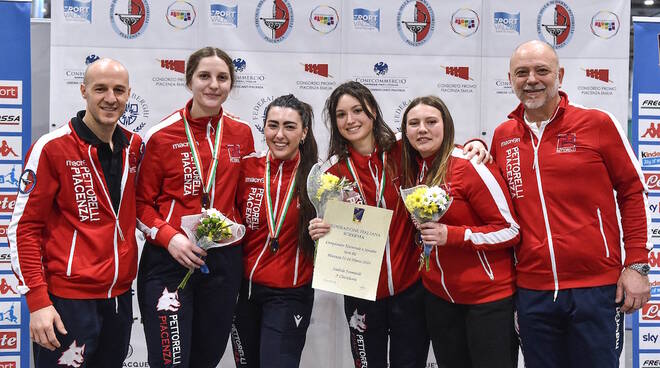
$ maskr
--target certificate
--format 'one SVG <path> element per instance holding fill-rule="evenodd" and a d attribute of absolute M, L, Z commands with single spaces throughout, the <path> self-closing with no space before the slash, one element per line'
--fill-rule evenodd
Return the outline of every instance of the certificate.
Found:
<path fill-rule="evenodd" d="M 314 269 L 312 287 L 318 289 L 369 300 L 375 300 L 384 251 L 388 237 L 389 226 L 392 218 L 393 211 L 381 208 L 330 200 L 327 204 L 324 220 L 331 225 L 331 230 L 318 241 Z"/>

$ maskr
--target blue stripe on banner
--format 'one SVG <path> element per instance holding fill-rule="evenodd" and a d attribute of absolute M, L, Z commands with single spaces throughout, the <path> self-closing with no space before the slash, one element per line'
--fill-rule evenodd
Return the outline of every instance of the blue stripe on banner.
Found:
<path fill-rule="evenodd" d="M 646 155 L 646 160 L 641 158 L 643 171 L 649 174 L 653 172 L 657 173 L 659 169 L 652 158 L 656 150 L 651 146 L 657 146 L 660 142 L 651 140 L 660 138 L 660 128 L 654 120 L 660 116 L 660 23 L 654 21 L 650 22 L 633 19 L 634 27 L 633 89 L 632 94 L 632 130 L 631 135 L 634 151 L 639 153 L 641 144 Z M 650 275 L 652 300 L 642 309 L 634 313 L 632 321 L 633 329 L 633 367 L 638 368 L 642 359 L 649 359 L 649 354 L 660 352 L 660 304 L 657 299 L 660 295 L 660 254 L 656 251 L 659 247 L 655 245 L 649 256 L 649 262 L 653 269 Z M 660 219 L 652 218 L 651 235 L 653 243 L 660 229 L 657 225 Z M 656 203 L 658 192 L 650 194 L 649 202 Z"/>
<path fill-rule="evenodd" d="M 18 190 L 24 156 L 31 144 L 31 75 L 30 46 L 30 23 L 31 3 L 23 1 L 0 1 L 0 42 L 2 53 L 0 60 L 0 115 L 13 116 L 12 121 L 0 120 L 0 192 L 13 194 Z M 10 267 L 5 267 L 7 252 L 0 252 L 0 271 L 0 367 L 12 367 L 29 368 L 30 361 L 29 314 L 25 301 L 16 290 L 17 281 Z M 8 218 L 3 207 L 3 215 L 0 219 L 0 231 L 5 230 Z M 6 234 L 0 234 L 6 244 Z M 18 135 L 22 135 L 22 140 L 14 139 Z M 18 147 L 19 141 L 22 146 Z"/>

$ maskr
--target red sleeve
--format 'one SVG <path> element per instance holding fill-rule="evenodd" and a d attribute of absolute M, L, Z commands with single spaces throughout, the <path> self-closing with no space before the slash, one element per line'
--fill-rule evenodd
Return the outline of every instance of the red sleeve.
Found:
<path fill-rule="evenodd" d="M 653 248 L 648 236 L 648 224 L 650 220 L 645 203 L 647 196 L 647 191 L 639 162 L 632 150 L 630 145 L 617 120 L 610 114 L 604 114 L 598 129 L 600 153 L 607 168 L 610 179 L 616 192 L 616 197 L 621 215 L 621 225 L 623 232 L 623 240 L 626 253 L 625 266 L 635 263 L 648 263 L 648 251 Z"/>
<path fill-rule="evenodd" d="M 29 184 L 21 185 L 25 190 L 18 192 L 13 214 L 8 229 L 7 236 L 10 248 L 12 268 L 19 282 L 18 288 L 20 293 L 25 294 L 28 307 L 31 312 L 41 309 L 52 304 L 48 294 L 42 261 L 43 233 L 55 203 L 55 197 L 59 189 L 60 177 L 53 170 L 54 164 L 48 159 L 48 153 L 42 138 L 31 148 L 26 157 L 25 170 L 31 170 L 35 174 L 32 179 L 36 181 L 33 189 L 29 192 Z M 30 179 L 29 174 L 25 179 Z"/>
<path fill-rule="evenodd" d="M 510 247 L 518 243 L 520 239 L 519 228 L 513 214 L 511 200 L 505 184 L 494 164 L 475 164 L 471 161 L 464 164 L 464 171 L 460 177 L 463 185 L 464 196 L 470 206 L 482 221 L 483 225 L 461 226 L 446 225 L 448 229 L 447 246 L 469 247 L 475 250 L 491 250 Z"/>
<path fill-rule="evenodd" d="M 160 152 L 167 152 L 158 143 L 158 138 L 153 136 L 145 143 L 144 153 L 138 174 L 138 181 L 136 191 L 136 211 L 139 228 L 150 242 L 165 248 L 168 246 L 169 242 L 174 235 L 178 233 L 176 229 L 171 226 L 163 219 L 156 206 L 156 201 L 161 191 L 165 169 L 164 166 L 168 159 L 160 157 Z"/>

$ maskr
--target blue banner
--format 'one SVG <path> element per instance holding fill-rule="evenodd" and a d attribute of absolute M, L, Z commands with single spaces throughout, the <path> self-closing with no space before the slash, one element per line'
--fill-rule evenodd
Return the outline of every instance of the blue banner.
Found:
<path fill-rule="evenodd" d="M 643 18 L 633 17 L 634 41 L 631 138 L 632 145 L 640 161 L 649 193 L 648 205 L 651 217 L 650 234 L 654 247 L 649 254 L 651 293 L 651 300 L 640 310 L 633 315 L 633 368 L 660 366 L 660 206 L 660 116 L 660 18 Z"/>
<path fill-rule="evenodd" d="M 17 291 L 17 281 L 11 270 L 11 266 L 6 232 L 19 188 L 23 161 L 31 142 L 31 84 L 30 39 L 30 21 L 31 3 L 27 1 L 0 1 L 0 80 L 0 367 L 30 368 L 29 312 L 24 300 Z"/>

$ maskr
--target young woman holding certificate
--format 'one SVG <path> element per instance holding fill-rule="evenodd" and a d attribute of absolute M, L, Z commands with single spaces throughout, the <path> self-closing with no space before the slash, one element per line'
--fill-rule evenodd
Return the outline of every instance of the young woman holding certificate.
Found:
<path fill-rule="evenodd" d="M 514 217 L 508 189 L 495 164 L 477 164 L 465 156 L 462 149 L 455 147 L 453 120 L 446 106 L 437 96 L 427 96 L 414 99 L 404 112 L 401 129 L 404 134 L 401 160 L 403 189 L 421 184 L 443 188 L 454 200 L 438 222 L 430 221 L 419 225 L 422 242 L 432 247 L 429 272 L 421 272 L 424 286 L 427 291 L 425 299 L 426 321 L 439 367 L 482 367 L 505 368 L 516 367 L 518 350 L 514 328 L 512 295 L 515 291 L 513 256 L 511 247 L 519 242 L 519 227 Z"/>
<path fill-rule="evenodd" d="M 311 107 L 291 94 L 275 98 L 265 110 L 264 135 L 268 148 L 266 152 L 249 155 L 242 160 L 237 197 L 237 204 L 246 226 L 243 257 L 244 273 L 231 338 L 237 367 L 264 367 L 293 368 L 299 365 L 312 310 L 314 295 L 311 285 L 313 264 L 314 244 L 307 231 L 307 224 L 315 216 L 315 210 L 307 195 L 306 179 L 311 167 L 318 161 L 317 148 L 312 129 L 313 115 Z"/>
<path fill-rule="evenodd" d="M 369 89 L 357 82 L 346 82 L 335 89 L 326 102 L 325 113 L 330 125 L 329 167 L 327 171 L 339 177 L 344 177 L 353 182 L 364 204 L 394 210 L 389 232 L 375 302 L 347 296 L 343 297 L 345 313 L 350 329 L 351 349 L 355 366 L 360 367 L 366 366 L 387 367 L 388 337 L 389 337 L 389 362 L 391 367 L 425 367 L 429 341 L 426 331 L 423 304 L 423 289 L 417 269 L 418 252 L 412 243 L 414 228 L 398 193 L 400 148 L 392 131 L 383 120 L 379 106 Z M 309 231 L 312 238 L 318 239 L 330 229 L 320 218 L 310 221 Z"/>
<path fill-rule="evenodd" d="M 205 252 L 186 237 L 181 228 L 181 216 L 200 214 L 202 209 L 216 209 L 233 221 L 239 221 L 240 217 L 235 204 L 241 157 L 254 152 L 254 145 L 250 127 L 226 114 L 222 107 L 234 83 L 234 71 L 231 58 L 223 51 L 216 48 L 206 47 L 191 54 L 186 64 L 186 82 L 193 95 L 186 105 L 149 130 L 145 138 L 144 156 L 139 171 L 137 190 L 137 214 L 140 228 L 146 237 L 138 274 L 138 297 L 147 343 L 149 365 L 153 367 L 215 367 L 221 359 L 229 335 L 243 268 L 241 245 L 215 248 Z M 189 269 L 197 269 L 204 265 L 209 269 L 205 272 L 195 271 L 184 288 L 177 288 Z"/>

